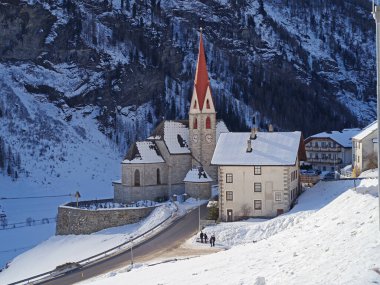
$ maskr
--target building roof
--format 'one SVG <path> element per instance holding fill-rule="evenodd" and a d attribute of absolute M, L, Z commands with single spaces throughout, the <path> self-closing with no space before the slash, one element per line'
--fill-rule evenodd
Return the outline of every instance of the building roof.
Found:
<path fill-rule="evenodd" d="M 209 182 L 213 181 L 207 173 L 203 168 L 194 168 L 190 170 L 189 170 L 185 177 L 183 181 L 186 182 L 191 182 L 202 183 Z"/>
<path fill-rule="evenodd" d="M 341 131 L 322 132 L 311 136 L 306 139 L 305 142 L 307 143 L 313 139 L 316 138 L 330 138 L 343 147 L 347 148 L 351 148 L 352 146 L 352 138 L 360 132 L 360 128 L 354 128 L 350 129 L 344 129 Z"/>
<path fill-rule="evenodd" d="M 372 132 L 377 131 L 377 120 L 376 120 L 366 127 L 359 133 L 352 138 L 358 141 L 359 141 L 363 139 L 372 133 Z"/>
<path fill-rule="evenodd" d="M 168 149 L 169 153 L 174 154 L 185 154 L 190 153 L 189 144 L 188 146 L 189 137 L 188 120 L 178 120 L 176 121 L 164 121 L 159 124 L 152 134 L 148 139 L 151 140 L 164 140 L 165 143 Z"/>
<path fill-rule="evenodd" d="M 218 120 L 216 126 L 216 140 L 217 142 L 221 133 L 225 133 L 229 132 L 229 131 L 226 125 L 223 120 Z"/>
<path fill-rule="evenodd" d="M 206 95 L 207 89 L 208 88 L 210 88 L 210 93 L 211 91 L 210 84 L 208 76 L 206 61 L 205 53 L 203 44 L 202 31 L 200 34 L 199 50 L 195 79 L 195 87 L 199 104 L 200 111 L 201 109 L 202 111 Z"/>
<path fill-rule="evenodd" d="M 247 142 L 250 138 L 250 133 L 222 133 L 217 143 L 216 148 L 211 163 L 215 165 L 269 165 L 294 165 L 303 142 L 301 132 L 298 131 L 294 132 L 258 132 L 256 139 L 251 140 L 252 152 L 247 152 Z"/>
<path fill-rule="evenodd" d="M 142 164 L 151 163 L 161 163 L 165 162 L 161 155 L 159 150 L 155 142 L 153 141 L 144 141 L 140 142 L 137 142 L 133 144 L 130 148 L 126 157 L 123 161 L 122 163 L 125 164 L 139 164 L 144 163 Z"/>

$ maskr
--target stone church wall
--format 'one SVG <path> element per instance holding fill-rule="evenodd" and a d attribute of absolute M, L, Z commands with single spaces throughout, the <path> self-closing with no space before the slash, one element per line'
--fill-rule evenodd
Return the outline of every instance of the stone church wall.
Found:
<path fill-rule="evenodd" d="M 134 208 L 102 209 L 96 210 L 81 209 L 67 205 L 75 205 L 75 203 L 69 203 L 58 208 L 58 215 L 56 229 L 56 235 L 66 235 L 73 234 L 77 235 L 82 234 L 88 234 L 102 230 L 107 228 L 120 226 L 135 223 L 148 216 L 156 207 Z M 103 202 L 114 201 L 110 199 Z M 87 202 L 79 202 L 83 204 Z M 99 199 L 97 202 L 101 202 Z"/>

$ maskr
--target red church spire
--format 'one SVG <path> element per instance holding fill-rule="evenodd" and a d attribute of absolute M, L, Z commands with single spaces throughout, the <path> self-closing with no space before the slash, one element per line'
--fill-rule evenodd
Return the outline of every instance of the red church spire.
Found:
<path fill-rule="evenodd" d="M 199 50 L 198 59 L 195 78 L 195 86 L 200 110 L 204 109 L 203 108 L 206 95 L 207 89 L 210 86 L 209 81 L 206 63 L 206 61 L 203 43 L 202 34 L 202 29 L 200 29 L 200 35 Z"/>

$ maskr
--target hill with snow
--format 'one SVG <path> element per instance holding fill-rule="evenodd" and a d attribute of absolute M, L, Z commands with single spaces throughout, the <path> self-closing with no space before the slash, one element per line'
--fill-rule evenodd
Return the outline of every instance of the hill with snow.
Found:
<path fill-rule="evenodd" d="M 85 282 L 82 284 L 110 284 L 114 285 L 125 284 L 126 279 L 132 283 L 153 284 L 220 284 L 220 279 L 226 284 L 374 284 L 380 283 L 380 249 L 377 190 L 377 179 L 367 178 L 356 185 L 353 181 L 320 182 L 314 187 L 309 189 L 299 197 L 298 203 L 290 212 L 273 219 L 252 219 L 240 222 L 226 223 L 208 227 L 204 231 L 209 235 L 216 234 L 216 247 L 227 250 L 205 256 L 185 260 L 160 263 L 166 258 L 157 257 L 153 263 L 158 265 L 138 264 L 130 271 L 123 268 Z M 8 281 L 15 277 L 22 266 L 37 273 L 39 265 L 34 265 L 35 256 L 45 256 L 50 252 L 59 252 L 61 247 L 66 249 L 75 248 L 87 240 L 91 244 L 98 238 L 102 238 L 102 232 L 97 235 L 82 236 L 77 238 L 55 238 L 16 258 L 9 268 L 0 274 L 0 280 Z M 124 238 L 122 231 L 129 232 L 126 227 L 107 231 L 107 243 Z M 210 246 L 196 243 L 194 237 L 184 246 L 200 249 Z M 93 250 L 86 246 L 86 251 Z M 64 259 L 59 262 L 69 261 Z"/>

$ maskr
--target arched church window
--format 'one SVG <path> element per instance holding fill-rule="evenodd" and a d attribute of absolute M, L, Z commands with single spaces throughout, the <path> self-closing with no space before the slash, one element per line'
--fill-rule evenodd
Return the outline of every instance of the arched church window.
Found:
<path fill-rule="evenodd" d="M 207 117 L 206 122 L 206 129 L 211 129 L 211 121 L 210 117 Z"/>
<path fill-rule="evenodd" d="M 197 129 L 197 118 L 194 118 L 193 125 L 193 129 Z"/>
<path fill-rule="evenodd" d="M 160 173 L 160 169 L 157 169 L 157 183 L 158 185 L 161 184 Z"/>
<path fill-rule="evenodd" d="M 197 101 L 195 99 L 193 108 L 196 109 L 197 109 Z"/>
<path fill-rule="evenodd" d="M 206 108 L 209 109 L 210 109 L 210 104 L 208 98 L 206 101 Z"/>
<path fill-rule="evenodd" d="M 136 168 L 134 175 L 134 186 L 140 186 L 140 171 L 137 169 Z"/>

